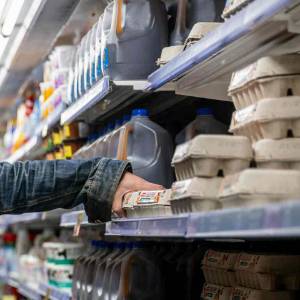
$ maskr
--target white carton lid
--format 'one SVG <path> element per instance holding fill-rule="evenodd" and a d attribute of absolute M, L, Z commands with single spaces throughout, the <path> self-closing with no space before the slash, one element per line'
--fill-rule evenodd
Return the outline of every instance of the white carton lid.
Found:
<path fill-rule="evenodd" d="M 257 290 L 246 288 L 241 287 L 237 287 L 233 289 L 232 294 L 232 299 L 254 300 L 297 300 L 295 292 L 287 291 L 275 291 Z"/>
<path fill-rule="evenodd" d="M 220 198 L 228 197 L 239 194 L 258 194 L 282 196 L 300 196 L 300 171 L 290 170 L 280 170 L 258 169 L 247 169 L 239 173 L 225 177 L 222 182 L 220 192 Z"/>
<path fill-rule="evenodd" d="M 162 205 L 170 205 L 169 200 L 170 202 L 171 189 L 166 189 L 168 190 L 148 191 L 141 191 L 129 193 L 125 196 L 123 203 L 123 208 L 129 208 L 145 206 Z"/>
<path fill-rule="evenodd" d="M 194 177 L 196 178 L 176 182 L 172 185 L 171 194 L 171 200 L 175 200 L 187 198 L 206 199 L 216 199 L 219 191 L 222 180 L 222 178 L 214 177 L 216 178 L 198 178 Z"/>
<path fill-rule="evenodd" d="M 177 146 L 173 159 L 173 164 L 183 161 L 189 158 L 207 158 L 230 159 L 244 159 L 251 160 L 253 156 L 252 151 L 251 144 L 248 138 L 244 136 L 217 135 L 216 135 L 198 135 L 192 140 L 188 142 L 181 145 Z"/>
<path fill-rule="evenodd" d="M 229 92 L 230 92 L 243 86 L 249 82 L 257 79 L 276 76 L 291 75 L 300 74 L 300 67 L 299 60 L 300 56 L 297 54 L 292 54 L 290 55 L 274 56 L 264 57 L 252 64 L 234 73 L 233 73 L 229 87 Z"/>
<path fill-rule="evenodd" d="M 267 139 L 261 140 L 253 144 L 255 160 L 259 162 L 264 161 L 300 161 L 300 138 L 288 138 L 280 140 L 275 140 Z"/>
<path fill-rule="evenodd" d="M 235 267 L 235 270 L 241 270 L 253 272 L 258 273 L 276 273 L 285 274 L 289 273 L 290 274 L 295 272 L 299 272 L 300 266 L 300 255 L 288 255 L 266 254 L 261 254 L 241 253 L 238 257 Z"/>

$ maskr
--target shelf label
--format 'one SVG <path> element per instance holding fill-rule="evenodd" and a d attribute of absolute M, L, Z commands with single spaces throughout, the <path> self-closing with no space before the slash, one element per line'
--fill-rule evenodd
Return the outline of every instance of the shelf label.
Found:
<path fill-rule="evenodd" d="M 82 222 L 83 222 L 84 214 L 83 212 L 82 212 L 78 214 L 77 217 L 77 221 L 75 226 L 74 227 L 73 235 L 74 237 L 78 237 L 79 236 Z"/>

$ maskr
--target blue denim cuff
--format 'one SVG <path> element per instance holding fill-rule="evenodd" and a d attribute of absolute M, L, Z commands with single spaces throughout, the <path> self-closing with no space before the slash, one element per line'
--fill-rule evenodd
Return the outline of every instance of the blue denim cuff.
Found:
<path fill-rule="evenodd" d="M 91 175 L 90 175 L 85 187 L 87 194 L 87 199 L 85 203 L 85 209 L 88 216 L 89 222 L 97 223 L 109 221 L 111 217 L 112 202 L 116 191 L 120 181 L 125 172 L 131 171 L 131 166 L 129 162 L 103 158 L 98 161 L 95 161 L 95 169 L 94 167 Z"/>

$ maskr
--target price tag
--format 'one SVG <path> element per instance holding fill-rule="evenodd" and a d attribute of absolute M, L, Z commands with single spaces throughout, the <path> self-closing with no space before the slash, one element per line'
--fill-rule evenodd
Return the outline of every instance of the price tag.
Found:
<path fill-rule="evenodd" d="M 65 145 L 64 148 L 64 152 L 65 158 L 72 158 L 73 154 L 72 149 L 72 147 L 68 145 Z"/>
<path fill-rule="evenodd" d="M 84 215 L 84 213 L 79 213 L 77 217 L 77 221 L 75 227 L 74 225 L 73 235 L 74 237 L 78 237 L 80 233 L 80 230 Z"/>
<path fill-rule="evenodd" d="M 46 291 L 46 293 L 44 299 L 45 300 L 50 300 L 51 290 L 49 287 Z"/>

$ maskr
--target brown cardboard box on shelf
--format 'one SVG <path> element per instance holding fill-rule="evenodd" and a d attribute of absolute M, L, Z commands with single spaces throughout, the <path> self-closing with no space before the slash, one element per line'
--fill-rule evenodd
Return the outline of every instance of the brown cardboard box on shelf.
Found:
<path fill-rule="evenodd" d="M 200 40 L 208 33 L 213 30 L 217 28 L 221 23 L 213 22 L 199 22 L 195 24 L 189 34 L 184 44 L 184 47 L 185 49 L 191 46 Z"/>
<path fill-rule="evenodd" d="M 140 217 L 147 217 L 162 216 L 171 215 L 170 198 L 171 191 L 169 188 L 168 190 L 154 191 L 143 191 L 128 193 L 124 198 L 123 204 L 123 208 L 129 218 Z"/>
<path fill-rule="evenodd" d="M 195 177 L 195 178 L 182 181 L 175 182 L 172 186 L 171 201 L 171 208 L 173 213 L 176 214 L 188 212 L 205 211 L 221 208 L 221 204 L 218 200 L 218 195 L 222 179 L 218 177 L 212 178 L 199 178 Z"/>
<path fill-rule="evenodd" d="M 236 109 L 241 109 L 260 101 L 261 99 L 283 97 L 290 95 L 300 95 L 300 55 L 294 53 L 293 55 L 289 55 L 266 57 L 260 59 L 254 63 L 234 73 L 233 73 L 229 89 L 229 96 L 231 96 Z"/>
<path fill-rule="evenodd" d="M 300 255 L 282 255 L 260 254 L 241 253 L 238 257 L 234 268 L 238 285 L 259 290 L 295 290 L 300 289 L 299 280 L 299 276 L 300 264 Z"/>
<path fill-rule="evenodd" d="M 231 298 L 229 299 L 234 300 L 298 300 L 297 294 L 295 292 L 287 291 L 272 291 L 258 290 L 240 287 L 237 287 L 232 290 Z"/>
<path fill-rule="evenodd" d="M 214 177 L 218 175 L 219 171 L 222 171 L 224 175 L 233 174 L 249 167 L 251 161 L 253 156 L 251 145 L 249 140 L 245 137 L 241 136 L 219 135 L 198 135 L 192 140 L 181 145 L 177 146 L 173 159 L 172 164 L 175 168 L 176 175 L 178 180 L 183 180 L 195 177 Z"/>
<path fill-rule="evenodd" d="M 207 250 L 203 259 L 202 264 L 202 268 L 206 282 L 209 283 L 224 286 L 236 286 L 236 277 L 234 271 L 234 267 L 239 253 L 217 251 L 211 250 Z"/>
<path fill-rule="evenodd" d="M 223 207 L 231 207 L 254 206 L 274 202 L 284 201 L 290 199 L 298 199 L 300 196 L 300 171 L 290 170 L 280 170 L 258 169 L 248 169 L 236 174 L 225 177 L 222 182 L 220 190 L 219 198 L 222 203 Z"/>
<path fill-rule="evenodd" d="M 172 46 L 163 48 L 162 50 L 161 57 L 157 59 L 157 65 L 161 67 L 168 63 L 171 60 L 182 52 L 184 47 L 183 45 L 175 45 L 177 46 Z"/>
<path fill-rule="evenodd" d="M 289 139 L 275 140 L 267 139 L 258 141 L 253 145 L 254 153 L 254 158 L 256 162 L 258 168 L 267 169 L 289 169 L 300 170 L 300 138 L 287 138 Z"/>
<path fill-rule="evenodd" d="M 272 98 L 264 99 L 253 105 L 239 111 L 237 111 L 233 114 L 230 131 L 236 135 L 243 135 L 248 137 L 253 142 L 263 139 L 282 139 L 291 135 L 294 137 L 300 137 L 300 96 L 289 96 L 291 97 Z"/>
<path fill-rule="evenodd" d="M 230 287 L 225 287 L 212 284 L 205 283 L 202 290 L 201 296 L 201 300 L 230 300 L 231 298 L 232 288 Z"/>

